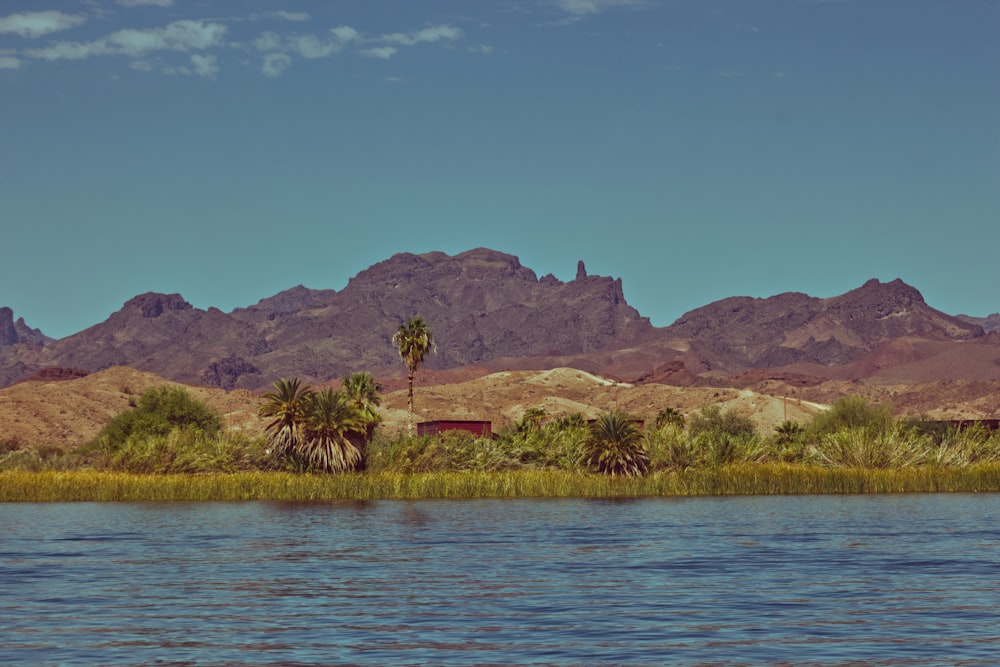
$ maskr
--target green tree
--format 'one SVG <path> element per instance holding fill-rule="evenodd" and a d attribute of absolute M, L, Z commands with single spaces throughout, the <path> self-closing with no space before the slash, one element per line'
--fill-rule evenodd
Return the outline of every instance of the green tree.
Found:
<path fill-rule="evenodd" d="M 310 393 L 305 401 L 305 412 L 303 422 L 303 435 L 298 454 L 309 467 L 328 472 L 339 472 L 357 470 L 363 463 L 363 453 L 351 440 L 350 435 L 365 435 L 367 424 L 362 414 L 345 394 L 328 389 Z"/>
<path fill-rule="evenodd" d="M 433 336 L 427 323 L 420 317 L 412 317 L 402 324 L 392 338 L 392 342 L 398 351 L 407 368 L 408 374 L 408 407 L 410 415 L 411 425 L 414 408 L 413 395 L 413 383 L 416 372 L 428 354 L 435 349 Z"/>
<path fill-rule="evenodd" d="M 677 409 L 672 407 L 668 407 L 660 410 L 657 415 L 655 421 L 655 427 L 659 429 L 667 425 L 673 425 L 682 428 L 685 426 L 685 416 Z"/>
<path fill-rule="evenodd" d="M 343 379 L 341 390 L 363 419 L 366 427 L 366 438 L 370 438 L 374 429 L 383 419 L 376 409 L 381 403 L 381 387 L 369 372 L 354 372 Z"/>
<path fill-rule="evenodd" d="M 264 401 L 257 411 L 261 417 L 272 419 L 265 428 L 269 443 L 273 452 L 280 457 L 292 457 L 298 449 L 301 441 L 301 429 L 305 419 L 307 404 L 313 392 L 308 386 L 303 386 L 299 378 L 287 379 L 283 378 L 273 383 L 274 391 L 266 393 L 262 397 Z"/>
<path fill-rule="evenodd" d="M 221 419 L 218 413 L 192 397 L 184 388 L 164 386 L 149 389 L 138 399 L 136 407 L 120 414 L 111 420 L 95 438 L 106 450 L 116 450 L 131 438 L 144 438 L 167 435 L 176 429 L 196 430 L 210 436 L 216 435 L 221 429 Z"/>
<path fill-rule="evenodd" d="M 639 476 L 645 473 L 649 467 L 649 458 L 644 446 L 641 433 L 633 417 L 619 411 L 612 411 L 601 416 L 591 424 L 589 433 L 583 444 L 582 459 L 585 465 L 602 473 L 610 475 Z"/>
<path fill-rule="evenodd" d="M 544 408 L 536 407 L 526 409 L 521 419 L 516 425 L 516 430 L 520 432 L 534 431 L 540 429 L 547 416 L 547 414 Z"/>
<path fill-rule="evenodd" d="M 689 420 L 688 431 L 694 436 L 704 433 L 715 435 L 740 436 L 751 436 L 755 434 L 756 430 L 752 420 L 731 410 L 723 411 L 719 405 L 713 405 L 703 408 Z"/>

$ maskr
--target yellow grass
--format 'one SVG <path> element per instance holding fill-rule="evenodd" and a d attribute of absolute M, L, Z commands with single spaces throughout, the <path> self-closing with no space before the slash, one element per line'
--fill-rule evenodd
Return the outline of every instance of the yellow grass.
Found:
<path fill-rule="evenodd" d="M 907 493 L 920 492 L 1000 492 L 1000 464 L 953 468 L 914 468 L 887 470 L 837 468 L 776 464 L 746 464 L 686 472 L 659 472 L 639 478 L 613 478 L 586 473 L 540 470 L 496 472 L 376 473 L 320 475 L 267 472 L 155 475 L 92 471 L 0 472 L 0 502 L 314 500 L 456 498 L 703 496 L 720 495 L 829 494 Z"/>

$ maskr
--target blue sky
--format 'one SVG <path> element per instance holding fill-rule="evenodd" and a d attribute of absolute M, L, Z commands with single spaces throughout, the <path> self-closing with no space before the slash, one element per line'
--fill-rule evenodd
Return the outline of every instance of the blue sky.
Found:
<path fill-rule="evenodd" d="M 340 290 L 355 273 L 398 252 L 461 251 L 483 246 L 514 254 L 537 273 L 570 281 L 581 258 L 591 273 L 623 278 L 626 299 L 658 326 L 722 297 L 799 291 L 823 297 L 841 294 L 872 278 L 905 280 L 942 311 L 983 316 L 1000 310 L 1000 0 L 2 0 L 0 17 L 0 304 L 51 336 L 63 337 L 104 320 L 132 296 L 147 291 L 178 292 L 197 307 L 231 310 L 297 285 Z"/>

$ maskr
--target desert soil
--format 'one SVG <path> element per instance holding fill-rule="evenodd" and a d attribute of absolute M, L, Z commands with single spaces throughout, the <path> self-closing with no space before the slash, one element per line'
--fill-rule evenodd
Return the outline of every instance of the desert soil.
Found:
<path fill-rule="evenodd" d="M 650 420 L 663 408 L 674 408 L 687 415 L 713 403 L 749 416 L 764 434 L 786 418 L 803 423 L 824 406 L 817 403 L 742 390 L 698 387 L 686 388 L 655 384 L 633 385 L 599 377 L 576 369 L 560 368 L 546 371 L 506 371 L 448 384 L 430 384 L 418 374 L 415 396 L 415 421 L 442 419 L 490 420 L 495 432 L 518 421 L 529 408 L 542 407 L 552 418 L 578 412 L 589 418 L 616 408 Z M 76 379 L 61 381 L 23 382 L 0 390 L 0 440 L 16 440 L 24 444 L 74 447 L 91 440 L 110 419 L 124 410 L 146 390 L 161 385 L 182 386 L 150 373 L 118 366 Z M 227 429 L 260 432 L 265 424 L 256 414 L 261 394 L 244 390 L 226 391 L 216 389 L 185 386 L 191 394 L 219 412 Z M 381 410 L 388 431 L 405 430 L 409 421 L 405 380 L 388 380 Z"/>

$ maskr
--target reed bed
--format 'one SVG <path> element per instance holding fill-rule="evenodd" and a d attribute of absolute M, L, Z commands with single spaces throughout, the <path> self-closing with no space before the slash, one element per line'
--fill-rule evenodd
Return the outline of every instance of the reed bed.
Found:
<path fill-rule="evenodd" d="M 893 469 L 832 468 L 784 464 L 741 464 L 681 472 L 657 472 L 642 477 L 622 478 L 580 472 L 537 470 L 413 473 L 382 472 L 323 475 L 280 472 L 248 472 L 201 474 L 142 474 L 82 470 L 78 471 L 0 472 L 0 502 L 128 501 L 219 501 L 266 500 L 309 501 L 400 499 L 428 499 L 703 496 L 748 495 L 921 493 L 932 492 L 1000 492 L 1000 463 L 958 468 L 929 467 Z"/>

